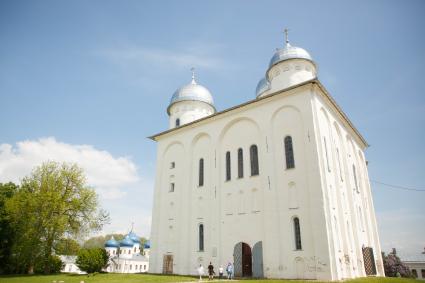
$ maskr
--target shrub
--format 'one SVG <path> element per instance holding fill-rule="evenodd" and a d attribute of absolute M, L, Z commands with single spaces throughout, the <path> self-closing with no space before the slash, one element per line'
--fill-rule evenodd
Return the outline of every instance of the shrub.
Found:
<path fill-rule="evenodd" d="M 383 252 L 383 257 L 385 276 L 390 277 L 412 277 L 412 275 L 409 269 L 400 259 L 397 255 L 393 253 L 388 253 L 390 254 L 386 255 Z"/>
<path fill-rule="evenodd" d="M 108 256 L 104 248 L 94 248 L 92 249 L 81 249 L 78 253 L 76 264 L 79 268 L 79 269 L 88 273 L 101 272 L 103 268 L 106 268 L 108 263 Z"/>
<path fill-rule="evenodd" d="M 48 268 L 47 273 L 58 273 L 63 269 L 64 265 L 64 264 L 58 256 L 54 255 L 50 255 L 48 259 L 47 268 Z M 37 261 L 34 270 L 34 272 L 39 274 L 46 273 L 46 266 L 42 259 L 41 261 Z"/>

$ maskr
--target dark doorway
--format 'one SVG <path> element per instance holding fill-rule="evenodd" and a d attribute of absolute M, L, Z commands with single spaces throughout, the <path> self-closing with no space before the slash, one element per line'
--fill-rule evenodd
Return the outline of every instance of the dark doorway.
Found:
<path fill-rule="evenodd" d="M 251 249 L 249 245 L 245 243 L 242 243 L 242 276 L 245 277 L 251 277 L 252 275 L 252 256 Z"/>
<path fill-rule="evenodd" d="M 239 243 L 235 245 L 234 252 L 234 271 L 235 277 L 251 277 L 252 275 L 252 254 L 250 246 L 248 244 L 241 242 L 239 242 Z"/>
<path fill-rule="evenodd" d="M 173 255 L 164 255 L 163 260 L 163 273 L 166 274 L 172 274 L 173 272 Z"/>

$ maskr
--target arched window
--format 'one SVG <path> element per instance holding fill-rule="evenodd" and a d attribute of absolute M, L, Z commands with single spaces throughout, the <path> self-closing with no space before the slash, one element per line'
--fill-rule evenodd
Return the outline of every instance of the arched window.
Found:
<path fill-rule="evenodd" d="M 293 148 L 292 137 L 290 136 L 286 136 L 284 139 L 285 154 L 286 162 L 286 169 L 288 169 L 295 168 L 294 153 Z"/>
<path fill-rule="evenodd" d="M 258 149 L 256 145 L 252 145 L 250 148 L 250 152 L 251 170 L 251 176 L 259 175 L 259 171 L 258 156 Z"/>
<path fill-rule="evenodd" d="M 176 127 L 180 126 L 180 120 L 178 117 L 175 121 L 175 125 Z"/>
<path fill-rule="evenodd" d="M 356 172 L 356 168 L 354 164 L 352 165 L 353 173 L 353 174 L 355 186 L 356 191 L 359 193 L 359 189 L 357 179 Z"/>
<path fill-rule="evenodd" d="M 293 220 L 294 227 L 295 245 L 295 249 L 297 250 L 301 250 L 302 248 L 301 240 L 300 227 L 299 218 L 297 217 L 296 216 Z"/>
<path fill-rule="evenodd" d="M 205 225 L 201 224 L 199 226 L 199 251 L 204 251 L 204 226 Z"/>
<path fill-rule="evenodd" d="M 226 181 L 232 180 L 231 179 L 231 158 L 229 150 L 227 153 L 226 151 Z"/>
<path fill-rule="evenodd" d="M 243 178 L 243 152 L 242 148 L 239 148 L 238 151 L 238 178 Z"/>
<path fill-rule="evenodd" d="M 341 182 L 343 182 L 343 176 L 341 164 L 340 159 L 339 149 L 337 148 L 336 147 L 336 151 L 338 162 L 339 171 L 340 177 Z"/>
<path fill-rule="evenodd" d="M 203 186 L 204 184 L 204 160 L 202 157 L 199 161 L 199 184 L 198 182 L 199 187 Z"/>
<path fill-rule="evenodd" d="M 326 139 L 327 138 L 323 137 L 324 141 L 325 155 L 326 159 L 327 167 L 328 172 L 331 172 L 329 161 L 328 156 L 327 146 Z"/>

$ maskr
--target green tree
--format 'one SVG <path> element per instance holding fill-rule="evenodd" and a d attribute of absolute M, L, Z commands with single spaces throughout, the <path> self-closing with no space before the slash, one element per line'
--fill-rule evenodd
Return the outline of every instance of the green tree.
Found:
<path fill-rule="evenodd" d="M 11 265 L 12 248 L 14 241 L 15 236 L 13 228 L 10 222 L 9 216 L 5 208 L 5 204 L 7 200 L 13 197 L 16 192 L 18 188 L 14 183 L 10 182 L 4 184 L 0 183 L 0 274 L 9 273 L 13 272 L 13 265 Z"/>
<path fill-rule="evenodd" d="M 120 241 L 124 238 L 124 235 L 122 234 L 108 234 L 104 236 L 98 236 L 92 237 L 87 240 L 83 243 L 83 248 L 87 249 L 96 248 L 104 248 L 104 246 L 105 242 L 111 238 L 112 235 L 115 239 L 115 240 Z"/>
<path fill-rule="evenodd" d="M 79 243 L 75 240 L 71 238 L 62 238 L 57 241 L 54 247 L 55 253 L 59 255 L 77 255 L 77 254 L 80 249 L 81 248 Z"/>
<path fill-rule="evenodd" d="M 49 258 L 48 263 L 49 273 L 60 273 L 64 266 L 65 265 L 57 255 L 50 255 Z M 39 274 L 41 273 L 45 273 L 45 268 L 44 262 L 39 261 L 41 262 L 35 262 L 34 272 Z"/>
<path fill-rule="evenodd" d="M 99 208 L 98 198 L 94 190 L 87 185 L 83 170 L 75 164 L 51 162 L 47 162 L 34 169 L 30 176 L 24 178 L 19 188 L 14 196 L 6 202 L 6 208 L 8 212 L 17 237 L 14 247 L 15 261 L 19 263 L 19 271 L 33 273 L 35 262 L 41 261 L 44 267 L 44 273 L 50 273 L 50 257 L 57 242 L 64 237 L 78 237 L 92 231 L 98 230 L 109 220 L 109 216 Z"/>
<path fill-rule="evenodd" d="M 101 272 L 103 268 L 106 268 L 108 263 L 108 256 L 105 249 L 101 248 L 94 248 L 92 249 L 81 249 L 78 254 L 76 261 L 76 265 L 80 268 L 79 269 L 88 273 Z"/>

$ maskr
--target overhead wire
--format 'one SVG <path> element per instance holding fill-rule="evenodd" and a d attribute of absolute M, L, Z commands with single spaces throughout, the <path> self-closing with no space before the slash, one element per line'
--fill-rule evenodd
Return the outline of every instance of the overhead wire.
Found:
<path fill-rule="evenodd" d="M 412 191 L 423 192 L 425 192 L 425 189 L 421 189 L 413 188 L 402 186 L 390 184 L 374 180 L 370 179 L 371 182 L 385 186 L 396 189 Z"/>

